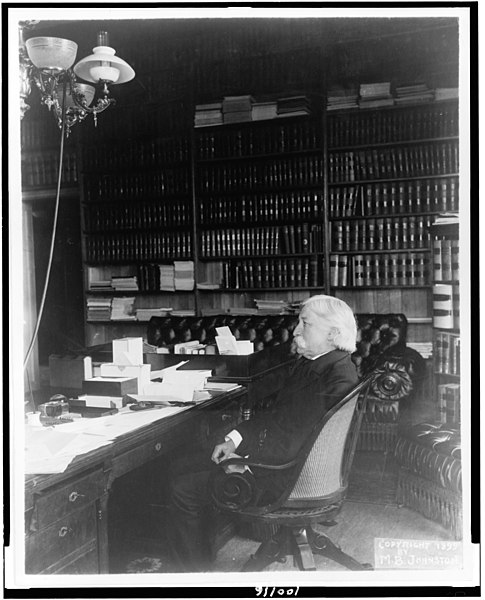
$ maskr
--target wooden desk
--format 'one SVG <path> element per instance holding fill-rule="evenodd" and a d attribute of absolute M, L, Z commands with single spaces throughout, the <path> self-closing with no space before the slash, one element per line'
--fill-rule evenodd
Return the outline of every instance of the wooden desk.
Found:
<path fill-rule="evenodd" d="M 167 417 L 119 437 L 109 445 L 76 458 L 63 473 L 51 475 L 30 475 L 25 478 L 25 527 L 26 573 L 61 574 L 86 574 L 107 573 L 109 569 L 108 500 L 111 487 L 115 479 L 180 446 L 188 439 L 205 439 L 219 429 L 223 433 L 230 430 L 239 419 L 239 408 L 246 399 L 245 387 L 231 392 L 214 395 L 212 399 L 174 415 Z"/>

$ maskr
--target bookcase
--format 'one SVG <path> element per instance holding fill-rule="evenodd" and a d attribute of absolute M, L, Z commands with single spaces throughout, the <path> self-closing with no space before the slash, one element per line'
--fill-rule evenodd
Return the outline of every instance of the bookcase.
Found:
<path fill-rule="evenodd" d="M 454 100 L 382 108 L 330 111 L 312 109 L 310 114 L 194 127 L 165 136 L 156 133 L 163 128 L 139 126 L 126 137 L 114 127 L 101 144 L 83 146 L 83 217 L 85 281 L 87 304 L 88 344 L 107 341 L 115 336 L 135 334 L 146 321 L 122 315 L 127 306 L 120 306 L 114 321 L 106 307 L 117 298 L 124 298 L 142 314 L 165 306 L 198 313 L 252 308 L 254 298 L 300 300 L 319 292 L 335 294 L 348 302 L 359 313 L 403 312 L 409 318 L 409 340 L 418 342 L 432 339 L 433 221 L 439 213 L 458 211 L 458 102 Z M 185 266 L 192 268 L 193 284 L 175 289 L 164 284 L 164 271 Z"/>
<path fill-rule="evenodd" d="M 432 228 L 433 260 L 433 309 L 434 373 L 436 384 L 436 403 L 439 422 L 455 425 L 460 423 L 460 330 L 459 245 L 458 216 L 449 213 L 445 217 L 436 222 Z"/>
<path fill-rule="evenodd" d="M 328 197 L 330 233 L 330 284 L 332 292 L 350 303 L 359 312 L 402 312 L 408 316 L 414 341 L 425 341 L 431 337 L 430 289 L 432 284 L 431 229 L 435 216 L 444 211 L 456 211 L 458 207 L 458 106 L 456 101 L 438 101 L 409 106 L 353 110 L 327 113 L 328 172 Z"/>
<path fill-rule="evenodd" d="M 323 162 L 321 124 L 317 117 L 299 116 L 267 120 L 202 127 L 195 129 L 195 192 L 197 200 L 197 226 L 199 233 L 199 259 L 202 269 L 212 262 L 216 263 L 220 289 L 224 292 L 256 292 L 268 289 L 275 293 L 299 290 L 321 290 L 325 283 L 324 263 L 325 241 L 323 218 Z"/>
<path fill-rule="evenodd" d="M 101 141 L 84 145 L 82 155 L 83 184 L 82 223 L 84 246 L 86 321 L 86 345 L 101 343 L 123 335 L 142 335 L 151 314 L 162 314 L 165 307 L 194 311 L 193 276 L 179 286 L 179 273 L 193 272 L 193 222 L 190 150 L 190 132 L 180 131 L 173 135 L 169 132 L 163 135 L 163 123 L 159 123 L 154 111 L 138 113 L 130 106 L 117 109 L 118 114 L 103 121 L 104 132 Z M 120 131 L 119 122 L 125 123 Z"/>

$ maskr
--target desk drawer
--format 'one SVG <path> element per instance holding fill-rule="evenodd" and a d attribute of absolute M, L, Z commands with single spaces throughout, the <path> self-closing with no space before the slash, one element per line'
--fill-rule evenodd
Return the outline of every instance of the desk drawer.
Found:
<path fill-rule="evenodd" d="M 96 506 L 92 504 L 83 508 L 60 520 L 41 531 L 27 535 L 25 548 L 26 554 L 26 573 L 38 573 L 43 571 L 89 542 L 97 539 Z"/>
<path fill-rule="evenodd" d="M 145 464 L 149 461 L 157 458 L 183 444 L 193 436 L 193 423 L 190 421 L 185 423 L 180 423 L 177 427 L 170 431 L 168 430 L 161 433 L 157 436 L 153 436 L 150 440 L 122 453 L 113 459 L 110 478 L 115 479 L 136 468 Z"/>
<path fill-rule="evenodd" d="M 34 509 L 30 526 L 30 530 L 40 530 L 54 522 L 62 518 L 83 506 L 90 504 L 103 495 L 105 488 L 106 475 L 101 468 L 84 476 L 68 481 L 56 486 L 34 493 Z"/>

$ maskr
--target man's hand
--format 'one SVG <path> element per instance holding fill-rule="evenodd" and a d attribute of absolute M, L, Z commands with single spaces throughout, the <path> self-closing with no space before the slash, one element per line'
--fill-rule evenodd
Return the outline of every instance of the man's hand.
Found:
<path fill-rule="evenodd" d="M 211 456 L 211 460 L 217 464 L 229 458 L 229 455 L 235 451 L 235 445 L 233 441 L 230 440 L 223 443 L 216 445 Z"/>

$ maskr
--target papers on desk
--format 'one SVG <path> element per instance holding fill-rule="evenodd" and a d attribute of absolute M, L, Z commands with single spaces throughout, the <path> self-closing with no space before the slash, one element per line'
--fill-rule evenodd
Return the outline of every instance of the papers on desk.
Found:
<path fill-rule="evenodd" d="M 111 440 L 103 436 L 82 432 L 75 435 L 69 432 L 63 432 L 60 425 L 57 429 L 45 428 L 29 431 L 26 437 L 26 455 L 25 474 L 46 474 L 63 472 L 75 457 L 86 453 L 111 443 Z"/>
<path fill-rule="evenodd" d="M 54 428 L 28 428 L 26 433 L 25 464 L 25 474 L 48 474 L 64 472 L 69 465 L 76 457 L 110 444 L 116 438 L 161 419 L 171 416 L 187 409 L 190 405 L 185 406 L 164 406 L 144 411 L 135 412 L 125 407 L 116 414 L 103 417 L 79 419 L 71 423 L 58 425 Z"/>

